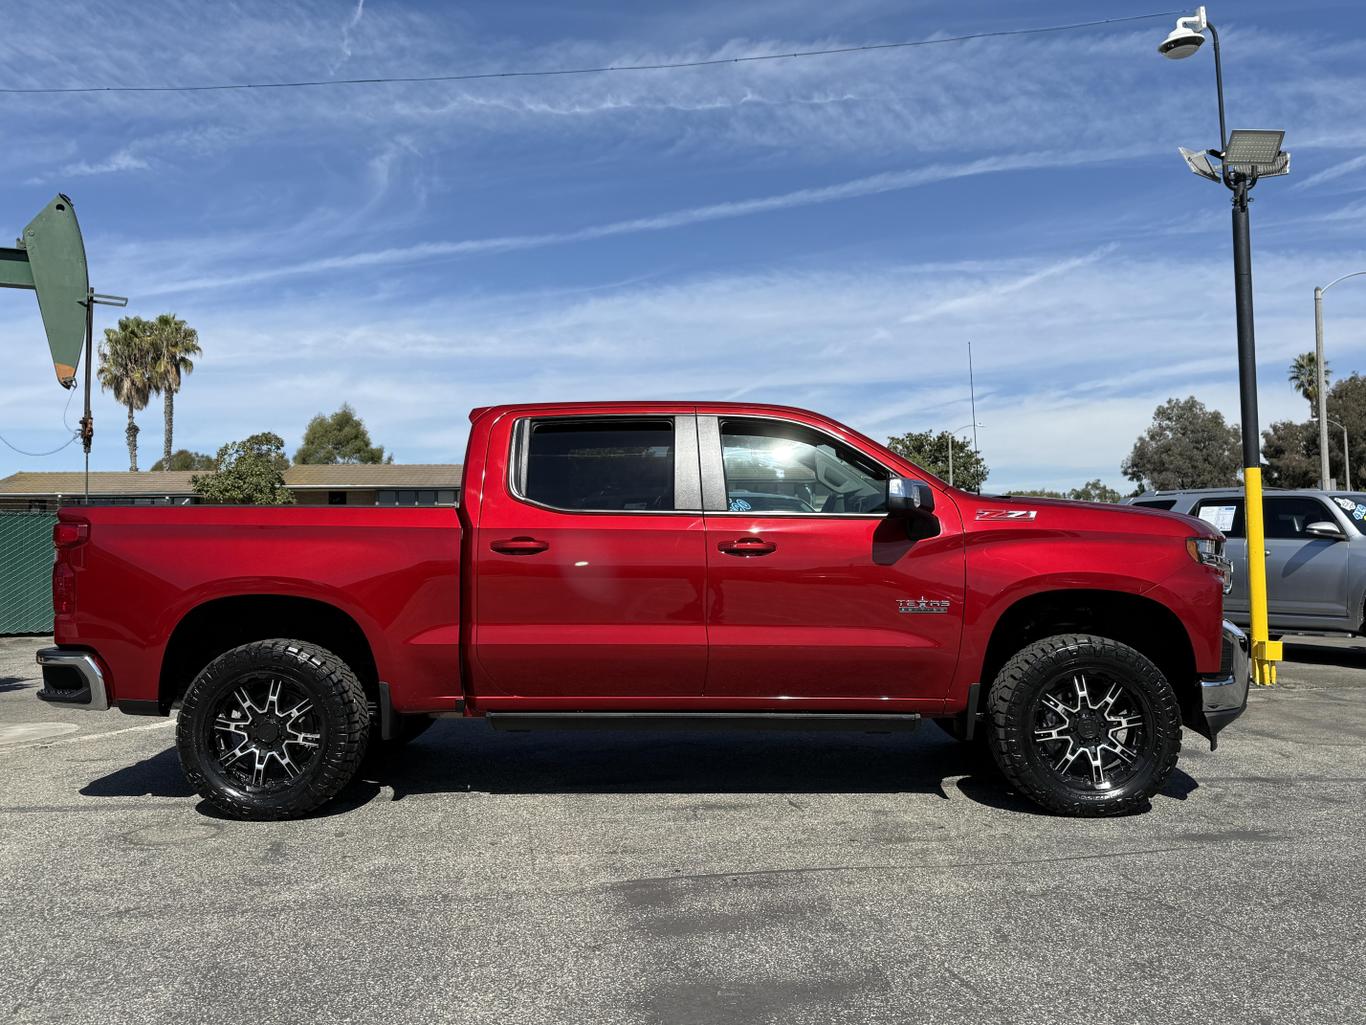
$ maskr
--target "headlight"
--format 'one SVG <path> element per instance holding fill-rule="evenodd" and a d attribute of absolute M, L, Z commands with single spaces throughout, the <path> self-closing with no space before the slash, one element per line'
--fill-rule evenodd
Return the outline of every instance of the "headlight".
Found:
<path fill-rule="evenodd" d="M 1212 567 L 1221 574 L 1223 582 L 1223 593 L 1227 594 L 1231 591 L 1233 580 L 1231 562 L 1223 555 L 1223 539 L 1201 537 L 1186 539 L 1186 549 L 1191 558 L 1198 563 Z"/>

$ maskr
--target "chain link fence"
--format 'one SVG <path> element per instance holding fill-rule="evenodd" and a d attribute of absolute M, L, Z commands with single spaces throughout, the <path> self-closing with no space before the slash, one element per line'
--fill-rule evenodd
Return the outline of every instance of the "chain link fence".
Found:
<path fill-rule="evenodd" d="M 0 634 L 50 634 L 53 627 L 53 610 L 51 592 L 51 576 L 53 560 L 52 529 L 57 520 L 56 515 L 45 513 L 0 512 Z"/>

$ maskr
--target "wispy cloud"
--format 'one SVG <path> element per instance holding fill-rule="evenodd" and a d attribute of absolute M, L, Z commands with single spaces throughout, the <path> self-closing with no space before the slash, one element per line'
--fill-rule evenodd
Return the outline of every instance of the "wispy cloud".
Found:
<path fill-rule="evenodd" d="M 658 232 L 715 221 L 732 219 L 898 191 L 964 177 L 1076 163 L 1076 154 L 1033 153 L 980 159 L 959 164 L 936 164 L 921 168 L 886 172 L 826 186 L 805 188 L 768 196 L 704 205 L 565 231 L 430 242 L 310 260 L 245 272 L 203 276 L 153 285 L 143 293 L 155 295 L 246 285 L 280 278 L 476 254 L 537 248 L 645 232 Z"/>
<path fill-rule="evenodd" d="M 365 0 L 357 0 L 356 5 L 350 16 L 343 25 L 340 46 L 340 57 L 329 67 L 329 72 L 333 74 L 352 57 L 352 33 L 359 25 L 363 16 Z"/>
<path fill-rule="evenodd" d="M 149 165 L 145 159 L 134 152 L 131 147 L 126 147 L 113 152 L 103 159 L 92 161 L 78 161 L 66 164 L 47 175 L 37 175 L 28 179 L 26 184 L 41 184 L 52 179 L 93 176 L 147 169 Z"/>
<path fill-rule="evenodd" d="M 1297 189 L 1310 189 L 1327 182 L 1339 179 L 1366 167 L 1366 153 L 1354 158 L 1339 162 L 1294 184 Z"/>

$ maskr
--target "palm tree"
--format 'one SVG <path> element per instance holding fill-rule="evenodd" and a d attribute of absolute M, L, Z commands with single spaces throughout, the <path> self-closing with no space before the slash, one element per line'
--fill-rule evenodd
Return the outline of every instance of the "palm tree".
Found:
<path fill-rule="evenodd" d="M 153 390 L 164 397 L 164 462 L 169 465 L 172 457 L 173 438 L 174 396 L 181 386 L 183 376 L 193 372 L 194 366 L 192 358 L 201 355 L 197 332 L 172 313 L 163 313 L 151 324 L 150 337 L 153 359 Z"/>
<path fill-rule="evenodd" d="M 116 400 L 128 407 L 128 422 L 125 433 L 130 457 L 130 471 L 137 471 L 137 437 L 139 430 L 134 419 L 135 411 L 145 408 L 153 390 L 153 356 L 149 340 L 152 324 L 141 317 L 125 317 L 120 319 L 117 328 L 106 328 L 104 341 L 100 344 L 98 377 L 102 389 L 112 391 Z"/>
<path fill-rule="evenodd" d="M 1294 387 L 1309 403 L 1311 410 L 1311 417 L 1317 415 L 1317 355 L 1311 351 L 1298 355 L 1290 364 L 1287 377 Z M 1324 369 L 1325 385 L 1331 377 L 1331 369 L 1329 363 L 1325 360 Z"/>

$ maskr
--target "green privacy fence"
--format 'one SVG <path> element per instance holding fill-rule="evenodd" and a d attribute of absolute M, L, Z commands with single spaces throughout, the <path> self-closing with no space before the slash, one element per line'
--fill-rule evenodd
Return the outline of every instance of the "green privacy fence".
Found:
<path fill-rule="evenodd" d="M 51 576 L 53 559 L 52 532 L 57 516 L 45 513 L 0 512 L 0 634 L 48 634 L 53 628 L 53 612 L 51 596 Z"/>

